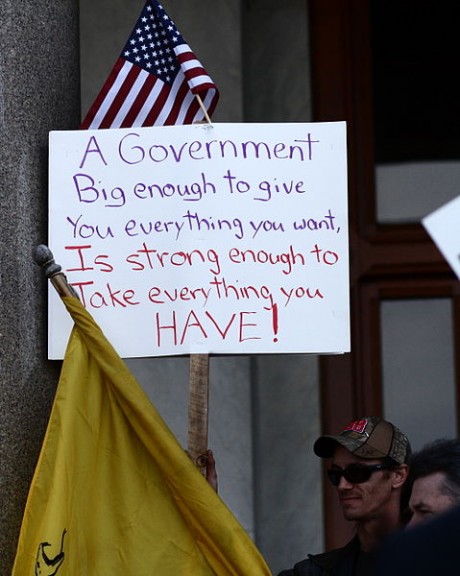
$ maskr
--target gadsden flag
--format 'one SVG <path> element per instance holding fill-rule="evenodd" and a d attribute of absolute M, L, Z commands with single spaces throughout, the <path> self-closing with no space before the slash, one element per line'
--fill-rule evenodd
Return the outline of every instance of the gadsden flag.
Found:
<path fill-rule="evenodd" d="M 140 576 L 147 575 L 170 576 L 207 576 L 215 574 L 225 576 L 268 576 L 270 572 L 260 554 L 243 528 L 186 455 L 133 376 L 78 300 L 74 298 L 63 298 L 75 324 L 68 345 L 51 415 L 26 505 L 12 576 Z"/>

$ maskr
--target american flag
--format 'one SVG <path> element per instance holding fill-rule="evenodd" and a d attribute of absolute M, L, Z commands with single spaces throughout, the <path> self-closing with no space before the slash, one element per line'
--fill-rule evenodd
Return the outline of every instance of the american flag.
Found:
<path fill-rule="evenodd" d="M 197 94 L 210 117 L 218 101 L 218 90 L 158 0 L 147 0 L 142 12 L 124 48 L 103 87 L 82 123 L 81 129 L 90 129 L 191 124 L 203 120 L 206 116 L 196 96 Z"/>

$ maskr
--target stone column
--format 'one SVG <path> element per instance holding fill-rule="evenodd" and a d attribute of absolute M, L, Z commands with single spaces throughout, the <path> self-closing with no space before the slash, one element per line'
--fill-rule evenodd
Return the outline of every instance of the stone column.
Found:
<path fill-rule="evenodd" d="M 0 107 L 1 129 L 0 190 L 1 198 L 0 217 L 1 259 L 0 310 L 0 406 L 1 413 L 0 440 L 0 507 L 2 518 L 0 526 L 1 576 L 10 575 L 15 554 L 18 535 L 28 490 L 45 431 L 61 365 L 47 360 L 46 321 L 46 281 L 31 257 L 36 244 L 47 243 L 47 192 L 48 134 L 50 130 L 79 128 L 79 75 L 78 0 L 2 0 L 0 7 Z"/>

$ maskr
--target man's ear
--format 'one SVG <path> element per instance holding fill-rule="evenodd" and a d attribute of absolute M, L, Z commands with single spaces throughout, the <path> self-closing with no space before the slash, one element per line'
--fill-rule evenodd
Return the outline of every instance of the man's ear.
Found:
<path fill-rule="evenodd" d="M 398 488 L 402 488 L 407 479 L 409 471 L 409 468 L 407 464 L 402 464 L 398 467 L 391 471 L 393 475 L 393 479 L 392 484 L 393 488 L 397 489 Z"/>

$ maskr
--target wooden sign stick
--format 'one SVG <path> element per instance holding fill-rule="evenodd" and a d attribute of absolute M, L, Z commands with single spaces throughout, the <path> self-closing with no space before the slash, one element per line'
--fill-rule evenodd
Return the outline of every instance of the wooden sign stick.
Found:
<path fill-rule="evenodd" d="M 207 464 L 208 434 L 209 385 L 209 355 L 205 354 L 190 354 L 189 375 L 189 396 L 188 419 L 188 452 L 193 461 L 204 476 L 206 476 Z M 197 123 L 203 124 L 212 122 L 200 96 L 196 93 L 195 96 L 205 116 L 205 120 Z"/>
<path fill-rule="evenodd" d="M 209 385 L 209 355 L 205 354 L 190 354 L 189 381 L 189 400 L 188 423 L 188 452 L 193 461 L 205 477 L 206 476 L 208 432 Z"/>

